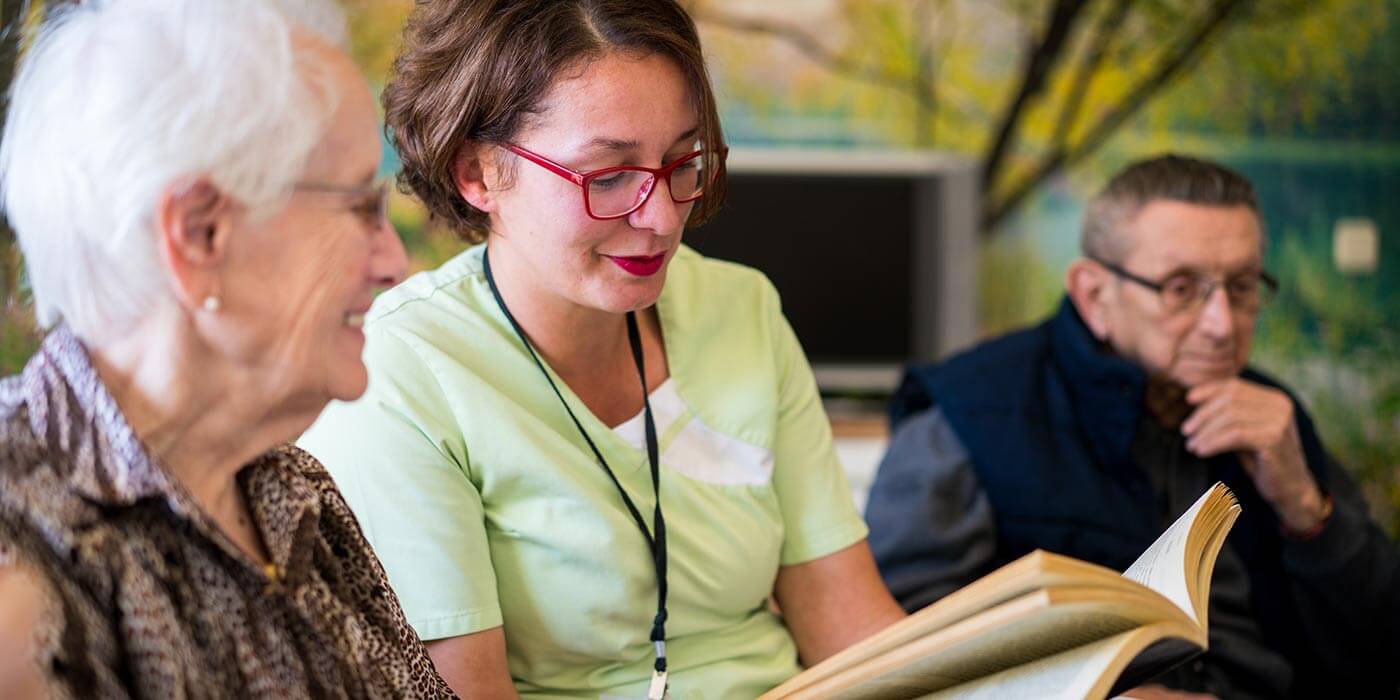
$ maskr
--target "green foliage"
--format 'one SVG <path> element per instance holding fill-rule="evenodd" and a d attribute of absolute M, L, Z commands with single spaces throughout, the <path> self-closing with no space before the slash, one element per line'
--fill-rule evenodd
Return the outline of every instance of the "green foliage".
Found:
<path fill-rule="evenodd" d="M 1047 263 L 1033 241 L 1028 236 L 1002 236 L 983 245 L 978 263 L 978 295 L 981 332 L 988 337 L 1001 334 L 1041 319 L 1051 313 L 1063 290 L 1063 285 L 1055 267 Z M 1019 284 L 1007 284 L 1007 280 L 1017 280 Z"/>
<path fill-rule="evenodd" d="M 1343 112 L 1354 122 L 1358 116 L 1351 104 L 1360 79 L 1369 71 L 1357 71 L 1358 63 L 1393 31 L 1391 18 L 1397 3 L 1368 0 L 1312 0 L 1297 7 L 1298 3 L 1265 4 L 1203 60 L 1194 79 L 1182 81 L 1153 106 L 1154 118 L 1165 128 L 1186 128 L 1228 133 L 1289 134 L 1307 130 L 1329 113 Z"/>
<path fill-rule="evenodd" d="M 1327 264 L 1330 255 L 1318 245 L 1308 246 L 1302 231 L 1284 231 L 1282 245 L 1270 254 L 1270 264 L 1285 282 L 1278 299 L 1268 307 L 1257 331 L 1255 361 L 1293 387 L 1308 405 L 1329 449 L 1361 484 L 1380 519 L 1392 534 L 1400 535 L 1400 328 L 1388 322 L 1384 310 L 1373 302 L 1378 296 L 1375 278 L 1353 278 L 1338 273 Z"/>
<path fill-rule="evenodd" d="M 28 305 L 12 302 L 0 307 L 0 376 L 6 376 L 17 373 L 37 348 L 41 335 L 35 327 L 32 310 Z"/>
<path fill-rule="evenodd" d="M 348 16 L 354 58 L 372 84 L 381 85 L 387 80 L 394 55 L 399 46 L 401 30 L 412 6 L 411 0 L 342 0 Z"/>

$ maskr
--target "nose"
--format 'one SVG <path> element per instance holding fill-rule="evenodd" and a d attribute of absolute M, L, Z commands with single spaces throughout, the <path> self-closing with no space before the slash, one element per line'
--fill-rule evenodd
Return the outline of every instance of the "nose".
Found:
<path fill-rule="evenodd" d="M 398 234 L 386 216 L 374 234 L 371 255 L 371 274 L 376 286 L 385 288 L 394 286 L 403 281 L 407 274 L 408 266 L 406 251 Z"/>
<path fill-rule="evenodd" d="M 680 205 L 672 200 L 669 183 L 661 178 L 655 178 L 650 189 L 644 196 L 643 205 L 627 217 L 634 228 L 650 230 L 657 235 L 669 235 L 675 233 L 683 224 L 679 213 Z"/>
<path fill-rule="evenodd" d="M 1228 295 L 1223 285 L 1219 285 L 1212 290 L 1204 302 L 1197 323 L 1199 329 L 1214 339 L 1224 340 L 1233 337 L 1235 321 L 1234 310 L 1230 303 Z"/>

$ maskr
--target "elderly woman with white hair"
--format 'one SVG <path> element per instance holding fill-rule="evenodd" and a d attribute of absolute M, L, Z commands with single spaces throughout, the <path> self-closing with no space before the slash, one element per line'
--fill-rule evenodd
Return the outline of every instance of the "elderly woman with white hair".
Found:
<path fill-rule="evenodd" d="M 0 156 L 1 196 L 25 256 L 39 319 L 51 332 L 20 375 L 0 381 L 0 696 L 153 697 L 414 697 L 450 695 L 404 616 L 352 514 L 320 464 L 287 443 L 304 430 L 330 400 L 356 398 L 366 389 L 360 322 L 375 289 L 397 283 L 406 271 L 404 249 L 385 219 L 385 189 L 373 183 L 381 156 L 373 99 L 344 51 L 344 20 L 331 5 L 304 0 L 280 9 L 268 0 L 113 0 L 85 3 L 48 21 L 24 59 L 14 89 Z"/>

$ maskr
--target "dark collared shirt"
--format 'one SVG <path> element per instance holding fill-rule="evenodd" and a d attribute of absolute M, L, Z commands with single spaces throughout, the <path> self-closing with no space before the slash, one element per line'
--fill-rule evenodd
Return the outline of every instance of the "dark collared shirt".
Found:
<path fill-rule="evenodd" d="M 140 442 L 100 380 L 79 341 L 63 327 L 53 332 L 19 375 L 0 380 L 0 565 L 10 565 L 41 582 L 47 601 L 40 612 L 39 661 L 52 693 L 62 697 L 435 697 L 451 695 L 404 616 L 379 563 L 329 476 L 311 456 L 289 445 L 265 453 L 241 470 L 238 479 L 275 569 L 260 567 L 233 545 Z"/>

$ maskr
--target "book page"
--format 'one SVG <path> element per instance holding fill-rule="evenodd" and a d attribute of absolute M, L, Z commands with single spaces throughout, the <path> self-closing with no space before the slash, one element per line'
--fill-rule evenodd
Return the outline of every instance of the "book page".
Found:
<path fill-rule="evenodd" d="M 1131 643 L 1132 632 L 1124 633 L 1085 645 L 936 693 L 924 696 L 927 700 L 1001 700 L 1005 698 L 1036 698 L 1048 700 L 1077 700 L 1093 697 L 1092 692 L 1106 671 Z"/>
<path fill-rule="evenodd" d="M 861 642 L 807 670 L 763 696 L 764 700 L 801 696 L 803 690 L 862 665 L 874 659 L 935 635 L 962 621 L 1032 592 L 1058 586 L 1097 586 L 1117 588 L 1125 582 L 1121 574 L 1110 569 L 1042 551 L 1035 551 L 1005 566 Z"/>
<path fill-rule="evenodd" d="M 1024 620 L 1009 628 L 1003 628 L 941 654 L 932 655 L 862 684 L 840 695 L 846 700 L 893 700 L 908 698 L 971 681 L 1023 664 L 1029 663 L 1103 639 L 1107 635 L 1135 628 L 1136 622 L 1123 617 L 1086 610 L 1051 610 L 1041 617 Z"/>
<path fill-rule="evenodd" d="M 1193 620 L 1199 622 L 1187 580 L 1187 563 L 1190 535 L 1194 523 L 1207 503 L 1215 492 L 1213 487 L 1205 493 L 1181 516 L 1123 573 L 1124 577 L 1142 584 L 1158 592 L 1182 609 Z"/>
<path fill-rule="evenodd" d="M 832 677 L 791 693 L 776 693 L 764 696 L 798 699 L 839 697 L 845 700 L 900 700 L 947 688 L 1162 620 L 1180 615 L 1173 606 L 1149 592 L 1118 591 L 1090 588 L 1067 588 L 1035 592 Z"/>

